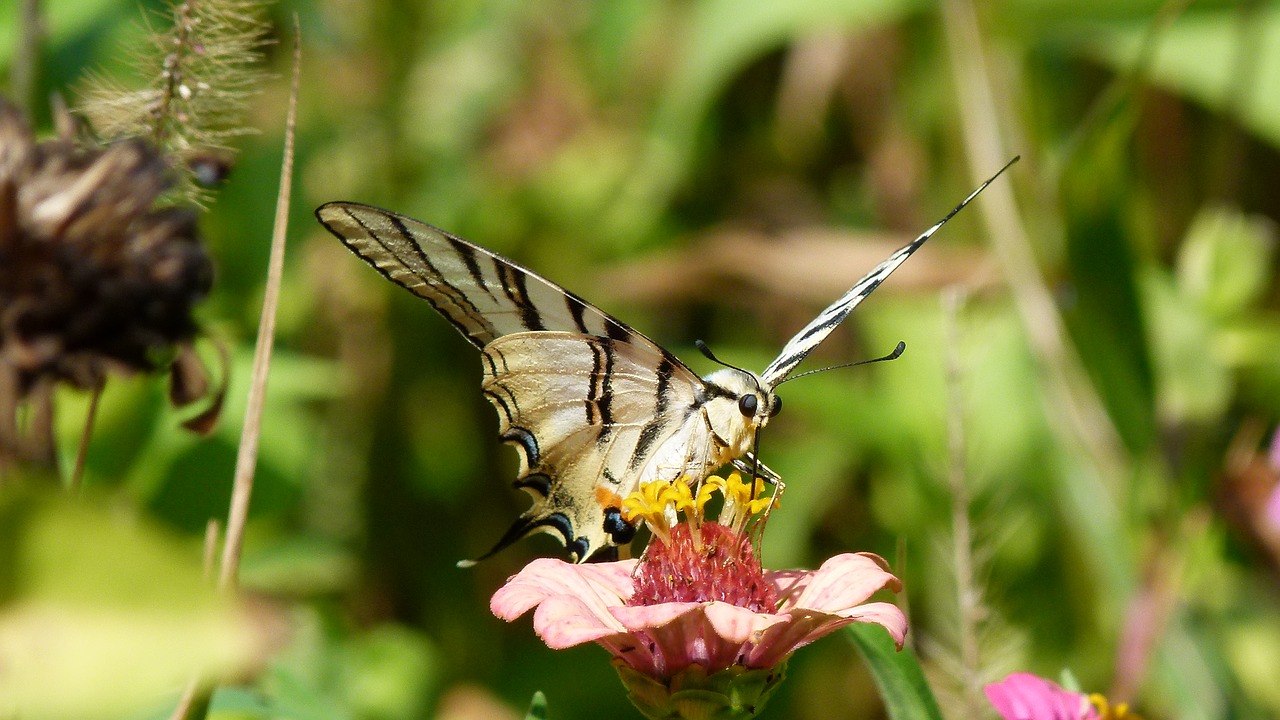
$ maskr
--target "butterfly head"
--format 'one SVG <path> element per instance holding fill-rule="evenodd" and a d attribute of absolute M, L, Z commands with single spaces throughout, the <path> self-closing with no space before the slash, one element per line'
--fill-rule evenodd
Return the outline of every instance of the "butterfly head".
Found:
<path fill-rule="evenodd" d="M 782 399 L 758 375 L 737 368 L 725 367 L 710 374 L 704 380 L 708 389 L 716 395 L 706 404 L 707 415 L 712 431 L 727 445 L 735 457 L 749 449 L 757 430 L 763 427 L 782 409 Z"/>

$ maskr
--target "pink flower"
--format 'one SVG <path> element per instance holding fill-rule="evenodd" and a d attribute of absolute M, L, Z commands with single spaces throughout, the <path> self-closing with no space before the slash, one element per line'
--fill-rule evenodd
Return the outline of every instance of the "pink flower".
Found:
<path fill-rule="evenodd" d="M 1264 516 L 1265 520 L 1273 530 L 1280 530 L 1280 483 L 1270 492 L 1264 508 Z"/>
<path fill-rule="evenodd" d="M 554 650 L 594 641 L 608 650 L 633 703 L 650 718 L 749 718 L 759 711 L 783 677 L 785 661 L 798 648 L 853 622 L 871 622 L 886 628 L 900 649 L 907 631 L 906 616 L 890 602 L 866 602 L 877 590 L 902 588 L 880 557 L 864 553 L 839 555 L 825 562 L 818 571 L 764 571 L 755 553 L 762 517 L 775 504 L 772 497 L 759 498 L 763 483 L 746 483 L 735 472 L 726 479 L 712 476 L 699 485 L 696 498 L 685 480 L 651 482 L 623 502 L 628 521 L 646 523 L 654 535 L 641 560 L 576 565 L 548 558 L 533 561 L 494 594 L 490 606 L 496 616 L 511 622 L 534 608 L 534 631 Z M 708 520 L 703 513 L 713 492 L 725 495 L 717 520 Z"/>
<path fill-rule="evenodd" d="M 534 631 L 554 650 L 596 641 L 625 665 L 653 678 L 668 678 L 696 663 L 710 674 L 737 664 L 752 669 L 770 669 L 785 660 L 794 650 L 853 622 L 875 622 L 886 628 L 900 649 L 907 630 L 906 616 L 893 603 L 864 601 L 883 587 L 898 591 L 901 583 L 888 572 L 882 559 L 869 553 L 842 554 L 829 559 L 816 571 L 763 571 L 763 581 L 780 599 L 775 607 L 757 610 L 720 601 L 670 602 L 636 606 L 626 604 L 635 590 L 637 560 L 576 565 L 550 558 L 537 559 L 513 577 L 491 599 L 491 610 L 499 617 L 510 622 L 534 608 Z"/>
<path fill-rule="evenodd" d="M 1051 681 L 1029 673 L 1013 673 L 1002 681 L 985 686 L 984 691 L 988 699 L 1004 720 L 1098 720 L 1099 716 L 1086 694 L 1067 691 Z"/>

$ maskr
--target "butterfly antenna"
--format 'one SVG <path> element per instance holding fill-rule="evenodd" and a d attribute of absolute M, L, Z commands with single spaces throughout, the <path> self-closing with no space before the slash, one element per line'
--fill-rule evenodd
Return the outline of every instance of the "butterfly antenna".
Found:
<path fill-rule="evenodd" d="M 746 375 L 756 382 L 757 390 L 761 389 L 757 380 L 755 381 L 755 374 L 740 367 L 723 361 L 716 357 L 704 341 L 697 339 L 694 344 L 700 352 L 707 358 L 715 363 L 728 368 L 736 370 Z"/>
<path fill-rule="evenodd" d="M 892 352 L 886 355 L 880 357 L 852 362 L 835 365 L 807 371 L 796 375 L 789 376 L 779 381 L 777 385 L 806 376 L 827 371 L 880 362 L 895 360 L 902 355 L 905 350 L 905 342 L 900 341 Z"/>
<path fill-rule="evenodd" d="M 694 344 L 703 355 L 714 363 L 749 374 L 746 370 L 721 360 L 717 357 L 714 354 L 706 343 L 700 339 L 696 339 Z"/>

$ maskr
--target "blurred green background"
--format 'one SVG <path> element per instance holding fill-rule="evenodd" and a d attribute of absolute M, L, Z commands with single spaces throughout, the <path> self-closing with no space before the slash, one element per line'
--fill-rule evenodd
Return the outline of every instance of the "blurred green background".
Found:
<path fill-rule="evenodd" d="M 701 374 L 713 369 L 692 347 L 700 337 L 724 360 L 761 370 L 791 334 L 883 257 L 931 224 L 1015 153 L 1023 158 L 834 332 L 804 368 L 866 358 L 908 344 L 899 361 L 810 377 L 784 387 L 787 409 L 763 436 L 762 456 L 789 484 L 782 509 L 770 518 L 763 556 L 769 567 L 813 567 L 837 551 L 880 552 L 905 582 L 914 642 L 951 717 L 969 717 L 966 668 L 991 681 L 1019 668 L 1054 677 L 1068 667 L 1084 689 L 1130 697 L 1147 718 L 1263 718 L 1280 716 L 1280 533 L 1262 509 L 1277 480 L 1264 452 L 1280 412 L 1280 323 L 1274 257 L 1280 191 L 1280 2 L 795 0 L 788 2 L 280 0 L 266 10 L 275 40 L 232 175 L 210 203 L 202 228 L 219 270 L 214 294 L 200 312 L 209 334 L 232 349 L 231 391 L 221 427 L 207 440 L 184 433 L 154 377 L 110 382 L 89 452 L 86 483 L 101 504 L 132 506 L 183 537 L 194 563 L 207 519 L 225 517 L 264 278 L 283 144 L 292 14 L 300 16 L 303 51 L 296 176 L 282 306 L 241 584 L 280 603 L 293 631 L 259 672 L 215 695 L 212 718 L 519 718 L 535 690 L 545 690 L 553 719 L 635 717 L 601 649 L 546 650 L 525 620 L 508 626 L 488 614 L 488 595 L 533 557 L 561 552 L 543 535 L 466 571 L 454 563 L 485 551 L 527 503 L 510 485 L 516 454 L 498 443 L 475 351 L 427 306 L 372 273 L 313 221 L 313 207 L 328 200 L 364 201 L 420 218 L 504 254 L 574 290 L 670 348 Z M 154 0 L 48 0 L 37 96 L 70 95 L 89 69 L 134 83 L 127 61 Z M 786 682 L 761 718 L 868 718 L 882 714 L 874 687 L 848 641 L 838 635 L 797 653 Z M 972 518 L 973 568 L 957 570 L 951 527 L 959 486 Z M 58 405 L 63 455 L 73 457 L 87 399 L 68 392 Z M 967 654 L 956 588 L 981 591 L 976 658 Z M 0 8 L 0 62 L 12 63 L 17 3 Z M 165 717 L 170 699 L 159 696 L 139 717 Z"/>

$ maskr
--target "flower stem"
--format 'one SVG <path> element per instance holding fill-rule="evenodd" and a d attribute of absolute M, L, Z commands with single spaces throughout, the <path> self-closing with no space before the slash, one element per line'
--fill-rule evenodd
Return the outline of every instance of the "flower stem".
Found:
<path fill-rule="evenodd" d="M 300 28 L 295 14 L 294 23 L 294 65 L 285 136 L 285 144 L 265 292 L 256 346 L 247 408 L 239 446 L 218 587 L 228 591 L 235 586 L 252 488 L 261 431 L 261 421 L 274 340 L 274 334 L 283 268 L 289 204 L 291 199 L 292 174 L 297 104 L 300 79 Z"/>
<path fill-rule="evenodd" d="M 949 488 L 951 498 L 952 556 L 959 630 L 960 682 L 969 716 L 980 716 L 983 708 L 981 661 L 978 639 L 978 625 L 981 614 L 981 590 L 975 581 L 972 551 L 972 532 L 970 518 L 970 498 L 966 472 L 966 457 L 965 412 L 962 385 L 964 374 L 960 359 L 959 313 L 965 299 L 957 289 L 944 294 L 944 316 L 947 327 L 946 373 L 948 393 Z"/>
<path fill-rule="evenodd" d="M 81 486 L 87 454 L 101 399 L 105 384 L 101 383 L 91 390 L 90 403 L 86 413 L 85 423 L 83 428 L 72 474 L 69 479 L 68 488 L 71 492 L 78 492 Z"/>
<path fill-rule="evenodd" d="M 164 56 L 162 63 L 165 82 L 156 107 L 152 110 L 153 124 L 151 131 L 151 138 L 158 147 L 166 147 L 166 142 L 173 116 L 173 105 L 183 83 L 186 57 L 189 53 L 191 26 L 192 4 L 189 0 L 174 7 L 174 25 L 173 50 Z"/>

